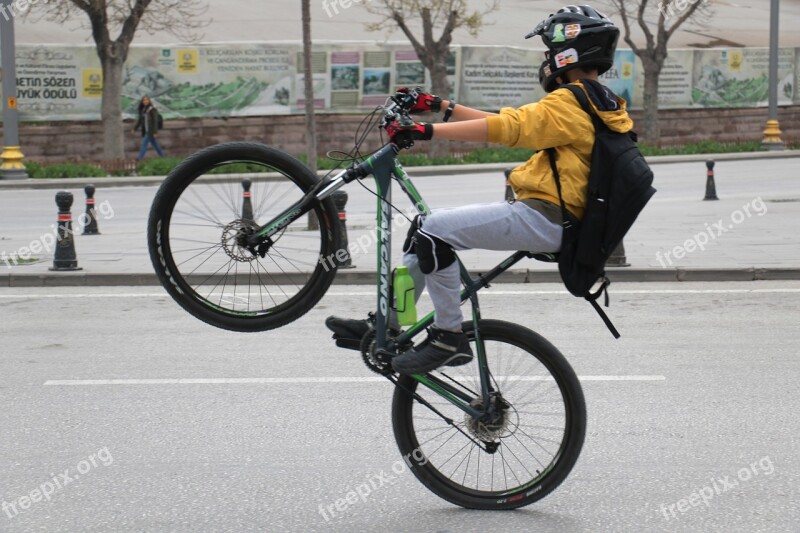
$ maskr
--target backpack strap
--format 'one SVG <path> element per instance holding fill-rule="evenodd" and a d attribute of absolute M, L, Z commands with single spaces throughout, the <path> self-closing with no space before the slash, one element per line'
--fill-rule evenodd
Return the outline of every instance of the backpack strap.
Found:
<path fill-rule="evenodd" d="M 620 338 L 619 332 L 597 302 L 602 293 L 605 295 L 605 306 L 609 307 L 609 298 L 607 289 L 611 282 L 607 277 L 603 276 L 602 279 L 601 285 L 596 292 L 584 297 L 593 307 L 614 337 L 616 339 Z"/>
<path fill-rule="evenodd" d="M 607 289 L 611 282 L 604 274 L 601 278 L 601 284 L 597 291 L 584 297 L 592 306 L 601 318 L 609 330 L 615 338 L 620 338 L 620 334 L 602 308 L 597 302 L 602 294 L 605 298 L 604 306 L 608 307 L 610 302 Z M 546 150 L 548 154 L 551 168 L 556 184 L 562 211 L 562 216 L 563 220 L 562 225 L 565 230 L 572 227 L 571 216 L 566 209 L 562 194 L 562 189 L 560 181 L 560 177 L 557 166 L 555 149 L 551 147 Z M 603 121 L 597 116 L 588 100 L 586 94 L 580 87 L 569 84 L 560 86 L 569 90 L 574 94 L 581 107 L 590 117 L 596 129 L 600 125 L 607 127 Z"/>
<path fill-rule="evenodd" d="M 572 227 L 572 217 L 566 209 L 562 194 L 562 189 L 560 179 L 560 175 L 557 166 L 555 148 L 551 147 L 546 149 L 549 159 L 551 170 L 553 174 L 557 189 L 562 213 L 562 226 L 565 230 Z"/>
<path fill-rule="evenodd" d="M 562 189 L 560 181 L 560 175 L 557 169 L 555 148 L 551 147 L 546 149 L 549 157 L 550 165 L 556 184 L 560 203 L 562 211 L 562 225 L 566 228 L 571 227 L 571 217 L 566 209 L 562 194 Z M 597 122 L 604 124 L 594 112 L 585 92 L 579 87 L 571 84 L 564 84 L 559 87 L 564 88 L 573 93 L 582 109 L 588 114 L 597 128 Z"/>

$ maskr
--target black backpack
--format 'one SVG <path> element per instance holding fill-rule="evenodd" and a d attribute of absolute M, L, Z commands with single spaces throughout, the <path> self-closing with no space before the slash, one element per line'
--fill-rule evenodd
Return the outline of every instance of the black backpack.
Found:
<path fill-rule="evenodd" d="M 591 117 L 595 130 L 595 141 L 591 156 L 591 166 L 589 175 L 587 200 L 583 219 L 579 222 L 567 211 L 562 197 L 560 178 L 557 167 L 555 148 L 547 149 L 558 192 L 564 221 L 562 243 L 558 258 L 559 271 L 563 282 L 571 294 L 589 301 L 601 317 L 616 339 L 620 337 L 619 333 L 597 303 L 597 299 L 604 294 L 606 308 L 609 304 L 607 289 L 611 281 L 605 276 L 605 263 L 631 227 L 639 214 L 656 191 L 652 186 L 653 173 L 637 147 L 635 133 L 618 133 L 610 130 L 592 108 L 584 91 L 576 85 L 561 85 L 573 93 L 584 111 Z M 600 287 L 591 292 L 598 282 Z"/>
<path fill-rule="evenodd" d="M 163 129 L 164 125 L 164 121 L 163 117 L 159 111 L 155 110 L 156 115 L 157 119 L 157 128 L 159 131 Z"/>

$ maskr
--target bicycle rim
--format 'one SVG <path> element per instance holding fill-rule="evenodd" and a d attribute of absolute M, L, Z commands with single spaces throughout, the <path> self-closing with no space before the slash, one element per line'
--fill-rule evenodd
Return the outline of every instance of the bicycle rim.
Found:
<path fill-rule="evenodd" d="M 316 216 L 318 227 L 311 226 L 308 214 L 285 227 L 272 238 L 272 243 L 260 253 L 254 253 L 243 244 L 242 235 L 279 215 L 304 196 L 316 181 L 316 177 L 294 158 L 265 146 L 246 143 L 232 143 L 213 147 L 197 154 L 176 168 L 166 180 L 157 196 L 152 209 L 149 230 L 151 257 L 165 287 L 181 305 L 196 317 L 218 327 L 242 331 L 259 331 L 280 326 L 301 316 L 319 300 L 332 281 L 336 271 L 335 249 L 338 245 L 338 226 L 331 200 L 317 203 L 312 211 Z"/>
<path fill-rule="evenodd" d="M 411 378 L 403 378 L 395 396 L 395 433 L 401 450 L 416 476 L 439 496 L 464 507 L 487 509 L 505 509 L 527 505 L 551 492 L 568 474 L 578 457 L 585 433 L 585 405 L 579 383 L 563 356 L 549 343 L 531 331 L 516 325 L 493 321 L 481 321 L 480 329 L 494 386 L 508 406 L 502 417 L 491 423 L 482 423 L 467 415 L 447 400 Z M 479 397 L 478 367 L 476 361 L 462 367 L 446 367 L 434 373 L 437 377 L 474 397 Z M 452 425 L 424 404 L 412 399 L 410 392 L 414 392 L 451 421 Z M 474 330 L 464 327 L 475 350 Z M 473 405 L 481 408 L 480 400 Z"/>

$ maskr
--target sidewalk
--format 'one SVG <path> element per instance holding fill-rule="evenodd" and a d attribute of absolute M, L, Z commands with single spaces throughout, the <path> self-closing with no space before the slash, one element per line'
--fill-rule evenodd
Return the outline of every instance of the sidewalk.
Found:
<path fill-rule="evenodd" d="M 675 163 L 704 162 L 708 160 L 713 160 L 717 162 L 726 161 L 769 160 L 791 158 L 800 158 L 800 150 L 786 150 L 771 152 L 754 152 L 707 154 L 653 156 L 646 158 L 651 165 Z M 409 174 L 415 177 L 420 177 L 498 172 L 502 173 L 505 169 L 515 167 L 523 162 L 516 163 L 502 163 L 459 165 L 447 165 L 420 167 L 410 167 L 406 169 Z M 4 180 L 0 179 L 0 190 L 55 189 L 67 189 L 77 187 L 76 183 L 85 180 L 71 179 Z M 142 186 L 158 186 L 164 180 L 164 176 L 137 176 L 127 177 L 90 178 L 87 182 L 91 182 L 98 188 L 108 188 Z M 320 176 L 326 175 L 328 171 L 319 171 Z"/>
<path fill-rule="evenodd" d="M 631 266 L 607 269 L 611 281 L 720 281 L 772 279 L 800 279 L 800 235 L 795 228 L 800 216 L 800 153 L 761 153 L 749 158 L 716 156 L 716 188 L 720 201 L 705 201 L 705 156 L 660 159 L 652 158 L 658 192 L 625 240 L 626 257 Z M 53 254 L 39 253 L 33 263 L 9 267 L 0 260 L 0 287 L 50 286 L 157 285 L 146 247 L 145 234 L 149 208 L 161 177 L 154 181 L 138 181 L 146 178 L 121 178 L 114 181 L 98 181 L 97 206 L 105 204 L 107 215 L 99 220 L 101 236 L 75 236 L 80 272 L 50 272 Z M 56 220 L 55 191 L 33 188 L 28 184 L 0 181 L 0 208 L 4 214 L 0 235 L 0 253 L 17 253 L 51 231 Z M 505 164 L 464 168 L 409 169 L 418 189 L 432 207 L 439 207 L 503 200 Z M 356 268 L 339 270 L 336 283 L 375 283 L 374 197 L 355 183 L 346 189 L 350 197 L 347 207 L 349 240 L 359 244 L 352 260 Z M 555 266 L 525 259 L 497 281 L 530 282 L 553 282 L 559 280 Z M 475 273 L 488 270 L 510 254 L 476 249 L 460 254 L 466 266 Z M 48 184 L 57 189 L 67 188 L 76 196 L 72 212 L 75 219 L 85 210 L 81 180 Z M 394 227 L 393 260 L 398 261 L 407 227 Z M 407 204 L 397 193 L 394 201 L 403 209 Z"/>

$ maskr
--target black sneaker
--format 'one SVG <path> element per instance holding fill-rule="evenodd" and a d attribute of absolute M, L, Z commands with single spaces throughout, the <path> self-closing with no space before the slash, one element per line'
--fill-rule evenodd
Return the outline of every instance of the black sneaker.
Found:
<path fill-rule="evenodd" d="M 392 359 L 392 367 L 398 373 L 407 375 L 428 372 L 443 365 L 456 366 L 467 364 L 473 360 L 473 354 L 466 334 L 447 331 L 431 326 L 428 339 L 416 347 L 397 356 Z"/>
<path fill-rule="evenodd" d="M 333 338 L 336 342 L 337 346 L 348 349 L 360 350 L 362 338 L 374 327 L 375 321 L 374 313 L 369 313 L 368 318 L 359 320 L 332 316 L 327 318 L 325 324 L 327 328 L 333 332 Z M 396 337 L 400 332 L 397 328 L 389 327 L 389 334 Z"/>
<path fill-rule="evenodd" d="M 349 349 L 359 350 L 362 338 L 367 334 L 374 324 L 374 315 L 370 314 L 368 319 L 361 320 L 344 318 L 335 316 L 329 316 L 325 322 L 326 327 L 333 332 L 333 338 L 336 342 L 337 346 Z"/>

